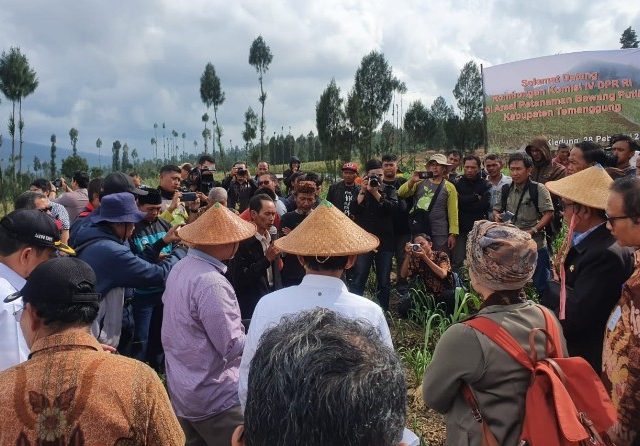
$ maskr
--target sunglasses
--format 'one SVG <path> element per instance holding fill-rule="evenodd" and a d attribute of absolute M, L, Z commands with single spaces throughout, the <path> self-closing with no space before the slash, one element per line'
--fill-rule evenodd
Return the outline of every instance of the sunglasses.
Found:
<path fill-rule="evenodd" d="M 271 184 L 271 181 L 269 180 L 265 180 L 267 181 L 262 181 L 258 182 L 258 185 L 267 185 Z"/>
<path fill-rule="evenodd" d="M 44 208 L 38 209 L 38 210 L 42 212 L 51 212 L 53 208 L 51 207 L 53 206 L 49 206 Z"/>

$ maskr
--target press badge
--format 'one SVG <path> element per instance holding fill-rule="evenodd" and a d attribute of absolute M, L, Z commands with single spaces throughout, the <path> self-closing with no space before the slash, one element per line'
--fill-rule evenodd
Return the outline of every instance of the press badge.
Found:
<path fill-rule="evenodd" d="M 618 322 L 621 317 L 622 313 L 621 308 L 618 304 L 615 309 L 611 315 L 607 324 L 607 329 L 608 327 L 609 331 L 613 331 Z"/>

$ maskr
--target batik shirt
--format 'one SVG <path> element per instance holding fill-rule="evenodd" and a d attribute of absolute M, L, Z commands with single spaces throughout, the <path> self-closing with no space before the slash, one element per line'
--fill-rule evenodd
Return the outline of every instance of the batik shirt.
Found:
<path fill-rule="evenodd" d="M 640 431 L 640 249 L 635 254 L 635 271 L 623 286 L 621 297 L 610 317 L 606 326 L 603 354 L 603 382 L 609 391 L 613 402 L 618 412 L 618 424 L 612 428 L 617 440 L 616 445 L 621 446 L 639 444 L 637 436 Z"/>
<path fill-rule="evenodd" d="M 34 445 L 156 445 L 183 446 L 185 441 L 183 432 L 171 408 L 167 394 L 154 371 L 141 362 L 118 355 L 105 353 L 94 337 L 79 328 L 37 339 L 32 346 L 29 360 L 0 373 L 0 445 Z"/>
<path fill-rule="evenodd" d="M 423 281 L 427 290 L 436 295 L 441 294 L 444 289 L 453 289 L 453 278 L 451 272 L 451 266 L 449 257 L 445 252 L 437 251 L 432 251 L 431 256 L 431 260 L 438 266 L 446 270 L 448 274 L 444 279 L 439 278 L 436 274 L 423 259 L 415 257 L 410 257 L 409 270 L 410 277 L 420 277 Z"/>

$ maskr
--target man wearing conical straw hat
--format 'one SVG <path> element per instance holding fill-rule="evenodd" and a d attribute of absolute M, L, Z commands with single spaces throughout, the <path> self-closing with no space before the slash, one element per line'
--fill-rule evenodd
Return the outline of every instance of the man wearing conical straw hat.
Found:
<path fill-rule="evenodd" d="M 282 289 L 264 296 L 258 303 L 253 314 L 240 367 L 239 395 L 242 403 L 246 401 L 249 366 L 263 331 L 278 323 L 283 315 L 296 313 L 318 307 L 330 309 L 349 317 L 358 318 L 367 320 L 380 330 L 383 340 L 392 347 L 392 343 L 388 326 L 381 308 L 369 299 L 350 293 L 341 278 L 345 269 L 352 267 L 358 254 L 369 252 L 377 248 L 379 244 L 378 238 L 364 230 L 329 202 L 323 201 L 314 211 L 286 236 L 275 241 L 275 245 L 283 252 L 296 256 L 307 272 L 300 285 Z"/>
<path fill-rule="evenodd" d="M 283 316 L 293 314 L 320 307 L 332 310 L 346 317 L 368 321 L 379 330 L 383 342 L 393 348 L 388 326 L 381 308 L 374 302 L 361 296 L 350 293 L 341 279 L 345 269 L 352 267 L 358 254 L 369 252 L 377 248 L 379 244 L 378 238 L 364 230 L 329 202 L 323 201 L 314 211 L 286 236 L 275 241 L 275 245 L 283 252 L 296 256 L 305 269 L 306 274 L 301 284 L 279 290 L 264 296 L 258 303 L 252 317 L 241 362 L 238 393 L 243 407 L 247 400 L 248 378 L 250 364 L 263 333 L 268 329 L 278 324 Z M 419 445 L 419 439 L 410 431 L 405 428 L 401 444 L 412 446 Z"/>
<path fill-rule="evenodd" d="M 242 423 L 243 417 L 238 398 L 238 369 L 245 342 L 245 335 L 235 291 L 224 275 L 227 269 L 223 262 L 233 257 L 238 249 L 239 242 L 255 235 L 256 227 L 251 223 L 243 220 L 225 207 L 216 203 L 194 222 L 179 229 L 180 238 L 191 246 L 186 256 L 174 266 L 168 277 L 163 297 L 164 309 L 162 328 L 162 343 L 165 349 L 167 381 L 173 407 L 186 436 L 187 444 L 229 445 L 234 428 Z"/>
<path fill-rule="evenodd" d="M 606 226 L 607 217 L 604 211 L 612 180 L 600 164 L 559 180 L 546 182 L 546 186 L 551 193 L 561 197 L 564 209 L 563 217 L 568 227 L 567 236 L 554 261 L 554 280 L 550 281 L 541 302 L 558 313 L 563 327 L 570 356 L 582 356 L 589 362 L 597 373 L 601 373 L 603 338 L 607 319 L 620 296 L 622 285 L 632 272 L 632 255 L 630 250 L 619 246 Z"/>

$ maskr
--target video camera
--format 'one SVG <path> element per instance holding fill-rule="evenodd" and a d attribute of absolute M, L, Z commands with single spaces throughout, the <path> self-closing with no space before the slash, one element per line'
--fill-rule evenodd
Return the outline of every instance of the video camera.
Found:
<path fill-rule="evenodd" d="M 211 170 L 207 168 L 203 168 L 195 167 L 190 171 L 186 180 L 186 184 L 189 189 L 193 191 L 194 190 L 201 192 L 206 195 L 208 195 L 210 190 L 214 187 L 215 183 L 214 176 L 215 170 Z"/>

